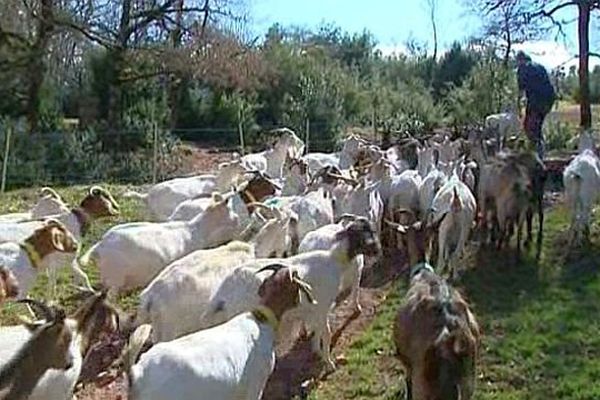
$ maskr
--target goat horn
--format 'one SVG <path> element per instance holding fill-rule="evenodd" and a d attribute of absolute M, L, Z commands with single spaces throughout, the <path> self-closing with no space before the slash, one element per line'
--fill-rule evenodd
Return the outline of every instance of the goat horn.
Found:
<path fill-rule="evenodd" d="M 354 185 L 358 184 L 358 181 L 355 179 L 345 177 L 341 175 L 336 174 L 329 172 L 328 171 L 326 175 L 328 176 L 328 177 L 344 181 L 345 182 Z"/>
<path fill-rule="evenodd" d="M 348 220 L 353 221 L 359 218 L 359 216 L 355 214 L 346 213 L 337 218 L 335 221 L 336 224 L 341 222 L 342 221 Z"/>
<path fill-rule="evenodd" d="M 93 196 L 99 195 L 104 197 L 110 201 L 114 207 L 118 209 L 119 205 L 114 198 L 110 192 L 106 189 L 100 186 L 96 185 L 91 187 L 89 193 Z"/>
<path fill-rule="evenodd" d="M 59 194 L 53 189 L 49 187 L 43 187 L 40 191 L 40 196 L 45 197 L 43 196 L 48 196 L 53 198 L 57 200 L 62 200 Z"/>
<path fill-rule="evenodd" d="M 293 271 L 292 274 L 292 281 L 298 284 L 300 291 L 304 293 L 311 304 L 316 305 L 317 303 L 316 299 L 315 299 L 313 294 L 313 290 L 310 284 L 300 278 L 297 271 Z"/>
<path fill-rule="evenodd" d="M 273 263 L 263 267 L 255 272 L 255 274 L 258 274 L 262 272 L 270 270 L 270 271 L 274 271 L 275 273 L 285 268 L 290 268 L 290 265 L 288 265 L 280 263 Z"/>
<path fill-rule="evenodd" d="M 18 303 L 25 304 L 30 306 L 34 313 L 38 318 L 46 320 L 48 322 L 52 322 L 57 318 L 55 311 L 49 307 L 45 304 L 37 300 L 26 298 L 27 299 L 22 299 L 15 301 Z"/>

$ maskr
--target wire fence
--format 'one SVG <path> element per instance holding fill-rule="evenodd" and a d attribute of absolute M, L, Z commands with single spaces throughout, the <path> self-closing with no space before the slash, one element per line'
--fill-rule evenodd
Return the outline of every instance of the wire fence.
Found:
<path fill-rule="evenodd" d="M 74 130 L 56 131 L 48 133 L 30 133 L 14 124 L 6 122 L 0 125 L 0 153 L 1 171 L 0 192 L 17 188 L 47 185 L 93 184 L 98 182 L 130 184 L 142 184 L 151 183 L 178 176 L 213 171 L 219 162 L 230 158 L 230 152 L 246 153 L 264 150 L 274 143 L 277 137 L 269 132 L 283 125 L 260 126 L 246 132 L 240 127 L 221 127 L 167 130 L 151 124 L 147 128 L 123 131 Z M 331 151 L 339 148 L 342 143 L 338 140 L 343 129 L 333 136 L 329 126 L 307 122 L 303 128 L 293 129 L 305 142 L 308 151 Z M 179 146 L 182 141 L 189 146 Z M 197 160 L 205 156 L 209 160 Z M 195 148 L 206 150 L 198 152 Z"/>

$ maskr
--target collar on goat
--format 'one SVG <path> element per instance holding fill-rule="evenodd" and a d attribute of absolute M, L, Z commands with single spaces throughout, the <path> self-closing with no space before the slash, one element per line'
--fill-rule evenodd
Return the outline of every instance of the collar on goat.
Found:
<path fill-rule="evenodd" d="M 39 269 L 41 265 L 42 259 L 39 253 L 32 244 L 31 244 L 27 242 L 19 243 L 22 250 L 26 253 L 34 269 Z"/>
<path fill-rule="evenodd" d="M 415 276 L 424 270 L 428 270 L 429 272 L 434 273 L 434 271 L 432 267 L 426 262 L 420 262 L 412 267 L 410 273 L 410 279 L 414 278 Z"/>
<path fill-rule="evenodd" d="M 252 312 L 252 314 L 256 319 L 259 323 L 265 323 L 271 326 L 275 332 L 277 331 L 279 322 L 273 311 L 269 308 L 265 306 L 257 306 Z"/>

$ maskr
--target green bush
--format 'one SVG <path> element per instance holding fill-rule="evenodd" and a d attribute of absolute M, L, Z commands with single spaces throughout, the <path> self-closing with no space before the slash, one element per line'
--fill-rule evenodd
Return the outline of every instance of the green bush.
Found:
<path fill-rule="evenodd" d="M 7 188 L 12 188 L 46 184 L 76 184 L 96 182 L 123 182 L 140 184 L 151 180 L 153 171 L 154 153 L 152 131 L 131 133 L 137 137 L 143 137 L 147 145 L 131 152 L 103 152 L 103 144 L 106 134 L 91 129 L 77 132 L 56 132 L 41 134 L 29 134 L 17 126 L 13 131 L 7 169 Z M 166 132 L 160 132 L 158 139 L 158 176 L 162 179 L 173 175 L 182 165 L 178 149 L 179 142 Z M 0 144 L 5 145 L 7 124 L 0 126 Z"/>

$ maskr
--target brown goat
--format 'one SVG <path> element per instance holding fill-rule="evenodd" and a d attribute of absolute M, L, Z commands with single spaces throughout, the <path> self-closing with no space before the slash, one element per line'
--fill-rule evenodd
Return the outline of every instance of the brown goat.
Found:
<path fill-rule="evenodd" d="M 257 274 L 266 270 L 272 270 L 275 272 L 260 285 L 258 293 L 260 297 L 260 305 L 272 311 L 279 322 L 285 312 L 297 306 L 300 301 L 300 292 L 304 293 L 311 303 L 315 303 L 310 285 L 299 278 L 297 271 L 293 271 L 286 265 L 274 263 L 266 266 L 257 271 Z"/>
<path fill-rule="evenodd" d="M 41 310 L 45 320 L 44 324 L 30 324 L 26 327 L 32 331 L 33 335 L 17 354 L 0 369 L 0 398 L 4 400 L 24 400 L 28 398 L 39 380 L 48 369 L 70 369 L 73 362 L 69 349 L 73 333 L 65 322 L 65 314 L 63 310 L 57 309 L 50 309 L 46 305 L 30 299 L 25 299 L 20 302 L 29 304 L 36 309 Z"/>
<path fill-rule="evenodd" d="M 120 206 L 107 190 L 98 186 L 93 186 L 82 200 L 80 203 L 79 207 L 73 208 L 72 211 L 79 221 L 81 228 L 81 234 L 84 235 L 89 231 L 90 224 L 92 220 L 108 217 L 117 216 L 120 214 Z"/>
<path fill-rule="evenodd" d="M 476 376 L 475 369 L 480 341 L 480 331 L 476 320 L 462 296 L 443 279 L 436 274 L 433 269 L 426 261 L 425 252 L 432 229 L 419 221 L 409 226 L 398 226 L 398 230 L 403 234 L 411 263 L 410 287 L 398 312 L 393 329 L 393 338 L 397 351 L 397 355 L 406 370 L 407 398 L 415 400 L 469 400 L 473 395 Z"/>
<path fill-rule="evenodd" d="M 249 214 L 253 212 L 255 207 L 254 203 L 261 201 L 268 196 L 275 194 L 277 190 L 281 190 L 281 187 L 265 174 L 261 172 L 254 172 L 254 176 L 248 181 L 240 192 L 240 195 L 247 207 Z"/>
<path fill-rule="evenodd" d="M 500 248 L 506 245 L 512 236 L 516 227 L 517 237 L 517 255 L 521 248 L 521 232 L 523 223 L 527 221 L 527 236 L 526 245 L 532 242 L 532 223 L 534 212 L 538 213 L 539 227 L 537 241 L 537 251 L 539 256 L 543 229 L 543 191 L 546 175 L 544 164 L 534 154 L 526 153 L 501 153 L 491 162 L 483 167 L 485 171 L 482 180 L 481 192 L 479 197 L 481 210 L 481 226 L 486 240 L 490 213 L 492 223 L 491 242 Z"/>
<path fill-rule="evenodd" d="M 19 289 L 17 281 L 12 272 L 6 267 L 0 266 L 0 305 L 7 299 L 14 298 L 18 295 Z"/>

